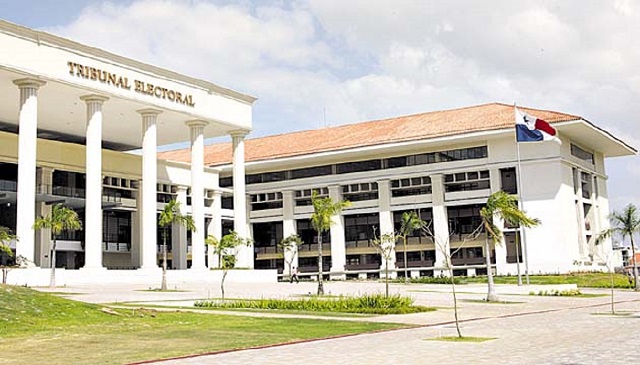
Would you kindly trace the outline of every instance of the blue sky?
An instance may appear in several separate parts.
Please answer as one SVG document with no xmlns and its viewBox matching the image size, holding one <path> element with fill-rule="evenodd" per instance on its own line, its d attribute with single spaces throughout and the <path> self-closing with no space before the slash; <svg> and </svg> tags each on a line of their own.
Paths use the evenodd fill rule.
<svg viewBox="0 0 640 365">
<path fill-rule="evenodd" d="M 124 1 L 78 0 L 3 1 L 0 18 L 50 32 L 136 59 L 204 79 L 257 97 L 252 137 L 490 102 L 505 102 L 580 115 L 619 136 L 636 147 L 640 147 L 637 117 L 640 112 L 640 47 L 635 46 L 640 36 L 640 3 L 630 0 L 509 1 L 331 0 L 283 1 L 130 0 Z M 618 210 L 628 203 L 640 204 L 640 194 L 635 186 L 640 174 L 639 157 L 627 157 L 608 160 L 609 190 L 612 206 Z"/>
</svg>

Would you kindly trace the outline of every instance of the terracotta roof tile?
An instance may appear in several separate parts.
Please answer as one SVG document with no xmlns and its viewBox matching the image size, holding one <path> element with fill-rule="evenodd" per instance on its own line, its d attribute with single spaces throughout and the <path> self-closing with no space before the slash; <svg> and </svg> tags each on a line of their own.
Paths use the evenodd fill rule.
<svg viewBox="0 0 640 365">
<path fill-rule="evenodd" d="M 245 158 L 247 162 L 288 157 L 390 143 L 435 138 L 473 132 L 494 130 L 508 128 L 514 125 L 514 110 L 512 105 L 493 103 L 456 109 L 424 113 L 313 130 L 295 132 L 245 140 Z M 232 160 L 231 143 L 220 143 L 205 146 L 205 164 L 209 166 L 229 164 Z M 551 111 L 520 107 L 518 108 L 550 123 L 580 119 L 582 117 Z M 183 149 L 159 153 L 159 158 L 173 161 L 190 162 L 190 149 Z"/>
</svg>

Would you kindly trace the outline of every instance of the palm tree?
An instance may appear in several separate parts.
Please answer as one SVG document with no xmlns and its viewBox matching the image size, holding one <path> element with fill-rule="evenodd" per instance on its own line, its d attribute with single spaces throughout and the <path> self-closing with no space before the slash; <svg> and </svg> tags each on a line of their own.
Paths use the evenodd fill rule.
<svg viewBox="0 0 640 365">
<path fill-rule="evenodd" d="M 167 246 L 166 244 L 168 232 L 168 227 L 175 223 L 185 227 L 190 231 L 195 232 L 196 228 L 193 219 L 193 217 L 180 214 L 180 203 L 174 199 L 168 202 L 165 206 L 159 217 L 159 224 L 163 229 L 163 254 L 162 277 L 161 290 L 167 290 L 167 282 L 166 278 L 167 264 Z"/>
<path fill-rule="evenodd" d="M 51 213 L 47 216 L 37 218 L 33 226 L 33 230 L 46 229 L 50 229 L 51 231 L 52 244 L 51 251 L 51 268 L 50 287 L 55 287 L 56 246 L 56 242 L 57 238 L 62 232 L 67 231 L 73 232 L 82 229 L 82 224 L 78 215 L 75 211 L 61 204 L 55 204 L 52 208 Z"/>
<path fill-rule="evenodd" d="M 350 201 L 342 201 L 334 202 L 331 197 L 320 198 L 315 190 L 312 193 L 312 203 L 314 208 L 314 212 L 311 217 L 312 226 L 317 233 L 318 241 L 318 295 L 324 295 L 323 282 L 323 269 L 322 246 L 322 234 L 330 229 L 333 223 L 332 217 L 340 212 L 344 208 L 350 205 Z"/>
<path fill-rule="evenodd" d="M 605 239 L 615 235 L 621 236 L 624 241 L 624 237 L 629 237 L 632 251 L 635 291 L 640 291 L 640 286 L 638 282 L 638 268 L 636 260 L 635 246 L 633 236 L 636 233 L 640 232 L 640 218 L 637 207 L 632 204 L 628 204 L 622 212 L 612 212 L 609 218 L 612 227 L 601 232 L 596 239 L 596 244 L 600 243 Z"/>
<path fill-rule="evenodd" d="M 399 230 L 399 235 L 402 239 L 403 243 L 403 251 L 404 269 L 405 283 L 408 283 L 409 278 L 408 277 L 407 254 L 407 237 L 413 233 L 414 231 L 422 229 L 425 226 L 426 222 L 420 218 L 418 214 L 414 211 L 411 211 L 402 213 L 400 232 Z"/>
<path fill-rule="evenodd" d="M 498 217 L 513 226 L 522 226 L 528 228 L 536 226 L 541 222 L 537 219 L 528 217 L 523 211 L 518 208 L 518 203 L 517 198 L 503 191 L 498 191 L 490 195 L 485 206 L 481 209 L 480 213 L 483 225 L 486 233 L 485 240 L 485 258 L 488 282 L 488 290 L 487 301 L 499 301 L 494 288 L 493 274 L 491 268 L 491 260 L 490 256 L 491 252 L 489 244 L 489 237 L 493 240 L 496 245 L 502 242 L 502 232 L 494 223 L 494 217 Z"/>
<path fill-rule="evenodd" d="M 9 242 L 17 238 L 16 237 L 16 236 L 12 234 L 9 228 L 2 226 L 0 226 L 0 253 L 3 252 L 8 256 L 11 257 L 13 256 L 13 253 L 9 246 Z"/>
</svg>

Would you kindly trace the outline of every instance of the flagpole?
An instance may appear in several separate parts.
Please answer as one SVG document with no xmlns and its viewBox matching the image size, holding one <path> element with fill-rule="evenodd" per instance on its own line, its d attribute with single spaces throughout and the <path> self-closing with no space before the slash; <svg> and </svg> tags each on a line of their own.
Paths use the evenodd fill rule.
<svg viewBox="0 0 640 365">
<path fill-rule="evenodd" d="M 517 131 L 516 134 L 517 158 L 517 166 L 518 198 L 518 202 L 521 210 L 524 211 L 524 203 L 522 197 L 522 183 L 520 145 L 517 138 Z M 526 284 L 530 285 L 529 271 L 528 258 L 528 251 L 527 247 L 526 236 L 524 228 L 519 226 L 517 231 L 522 233 L 522 240 L 524 257 L 525 269 Z M 515 257 L 519 266 L 520 261 L 519 257 Z M 514 102 L 514 116 L 516 112 L 516 105 Z M 516 240 L 516 246 L 518 243 Z"/>
</svg>

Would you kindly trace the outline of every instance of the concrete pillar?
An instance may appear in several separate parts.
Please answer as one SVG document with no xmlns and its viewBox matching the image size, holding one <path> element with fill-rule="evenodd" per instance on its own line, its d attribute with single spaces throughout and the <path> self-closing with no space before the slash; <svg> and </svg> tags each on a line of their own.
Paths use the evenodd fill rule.
<svg viewBox="0 0 640 365">
<path fill-rule="evenodd" d="M 12 81 L 19 87 L 20 92 L 19 107 L 18 163 L 17 210 L 17 219 L 16 234 L 18 238 L 16 245 L 16 255 L 25 257 L 32 264 L 35 260 L 35 245 L 33 225 L 35 221 L 35 197 L 37 140 L 38 106 L 37 94 L 39 87 L 46 85 L 43 81 L 26 78 Z"/>
<path fill-rule="evenodd" d="M 222 197 L 222 193 L 216 190 L 213 194 L 213 202 L 212 206 L 213 210 L 212 220 L 208 228 L 207 236 L 212 236 L 219 240 L 222 238 L 222 217 L 221 212 L 222 206 L 221 201 Z M 207 251 L 208 255 L 208 262 L 209 268 L 219 268 L 219 263 L 218 256 L 214 254 L 213 250 L 209 247 Z"/>
<path fill-rule="evenodd" d="M 331 252 L 332 264 L 330 270 L 330 279 L 344 280 L 347 277 L 344 273 L 346 262 L 346 248 L 345 241 L 344 218 L 342 214 L 339 214 L 332 217 L 332 224 L 330 229 L 331 241 Z M 329 186 L 329 196 L 334 202 L 334 203 L 342 200 L 342 193 L 339 185 Z"/>
<path fill-rule="evenodd" d="M 448 271 L 444 269 L 446 264 L 446 255 L 448 255 L 450 251 L 449 232 L 447 209 L 445 205 L 445 194 L 442 174 L 430 175 L 432 186 L 433 218 L 433 226 L 435 245 L 435 253 L 436 259 L 434 265 L 435 268 L 440 268 L 440 270 L 436 269 L 434 271 L 434 276 L 449 275 Z"/>
<path fill-rule="evenodd" d="M 157 225 L 158 221 L 157 210 L 157 118 L 161 111 L 154 109 L 144 109 L 137 112 L 141 114 L 142 120 L 142 179 L 141 190 L 139 187 L 139 195 L 141 195 L 141 212 L 139 208 L 140 222 L 140 256 L 142 269 L 154 269 L 158 267 L 157 252 Z"/>
<path fill-rule="evenodd" d="M 173 223 L 171 228 L 172 236 L 171 234 L 172 252 L 171 250 L 172 258 L 172 267 L 175 269 L 187 269 L 187 230 L 185 226 L 181 224 Z M 179 203 L 180 215 L 186 215 L 187 203 L 187 187 L 183 186 L 179 186 L 177 189 L 177 196 L 176 201 Z"/>
<path fill-rule="evenodd" d="M 394 231 L 393 212 L 392 214 L 390 200 L 391 196 L 390 187 L 390 182 L 388 179 L 378 181 L 378 192 L 379 196 L 378 200 L 379 210 L 379 225 L 380 225 L 378 234 L 382 235 L 386 234 L 393 235 Z M 389 268 L 388 268 L 390 277 L 395 278 L 397 274 L 395 270 L 396 266 L 396 258 L 395 247 L 396 241 L 388 243 L 393 246 L 393 248 L 390 253 L 390 258 L 388 261 Z M 386 268 L 386 260 L 381 256 L 381 277 L 383 276 Z"/>
<path fill-rule="evenodd" d="M 295 201 L 294 200 L 294 192 L 291 190 L 282 191 L 283 197 L 283 237 L 285 238 L 297 234 L 296 226 L 294 216 Z M 283 252 L 284 263 L 283 272 L 284 276 L 288 276 L 290 272 L 290 267 L 299 267 L 298 262 L 298 254 L 297 250 L 288 250 Z"/>
<path fill-rule="evenodd" d="M 496 273 L 499 275 L 505 275 L 509 273 L 507 262 L 507 255 L 506 244 L 503 233 L 501 237 L 501 244 L 495 244 L 494 242 L 496 269 Z M 500 169 L 494 168 L 490 170 L 490 190 L 492 194 L 501 190 L 502 190 L 502 186 Z M 504 227 L 504 222 L 497 216 L 494 217 L 495 224 L 499 227 Z M 472 275 L 469 270 L 467 276 L 475 276 L 475 269 Z"/>
<path fill-rule="evenodd" d="M 190 128 L 191 144 L 191 200 L 192 214 L 196 229 L 191 235 L 192 249 L 192 269 L 205 269 L 205 250 L 204 235 L 205 229 L 204 206 L 204 127 L 209 123 L 201 120 L 193 120 L 185 123 Z"/>
<path fill-rule="evenodd" d="M 102 268 L 102 255 L 103 251 L 102 246 L 102 227 L 103 223 L 102 204 L 102 126 L 103 122 L 102 105 L 108 98 L 98 95 L 87 95 L 80 98 L 86 103 L 87 111 L 86 142 L 86 159 L 85 163 L 86 179 L 85 218 L 84 226 L 85 234 L 85 268 L 89 269 Z"/>
<path fill-rule="evenodd" d="M 233 150 L 233 185 L 234 207 L 234 230 L 241 238 L 250 238 L 249 232 L 247 215 L 248 211 L 247 206 L 245 178 L 245 160 L 244 141 L 247 131 L 239 130 L 231 133 Z M 254 250 L 252 244 L 248 246 L 244 246 L 238 251 L 237 260 L 237 267 L 254 268 Z"/>
<path fill-rule="evenodd" d="M 41 229 L 36 231 L 35 248 L 35 262 L 36 266 L 45 268 L 50 266 L 51 234 L 50 229 Z M 53 169 L 46 167 L 37 168 L 36 177 L 38 185 L 42 187 L 40 193 L 45 193 L 50 191 L 53 181 Z M 52 210 L 52 206 L 42 202 L 36 204 L 36 214 L 40 217 L 49 216 Z"/>
</svg>

